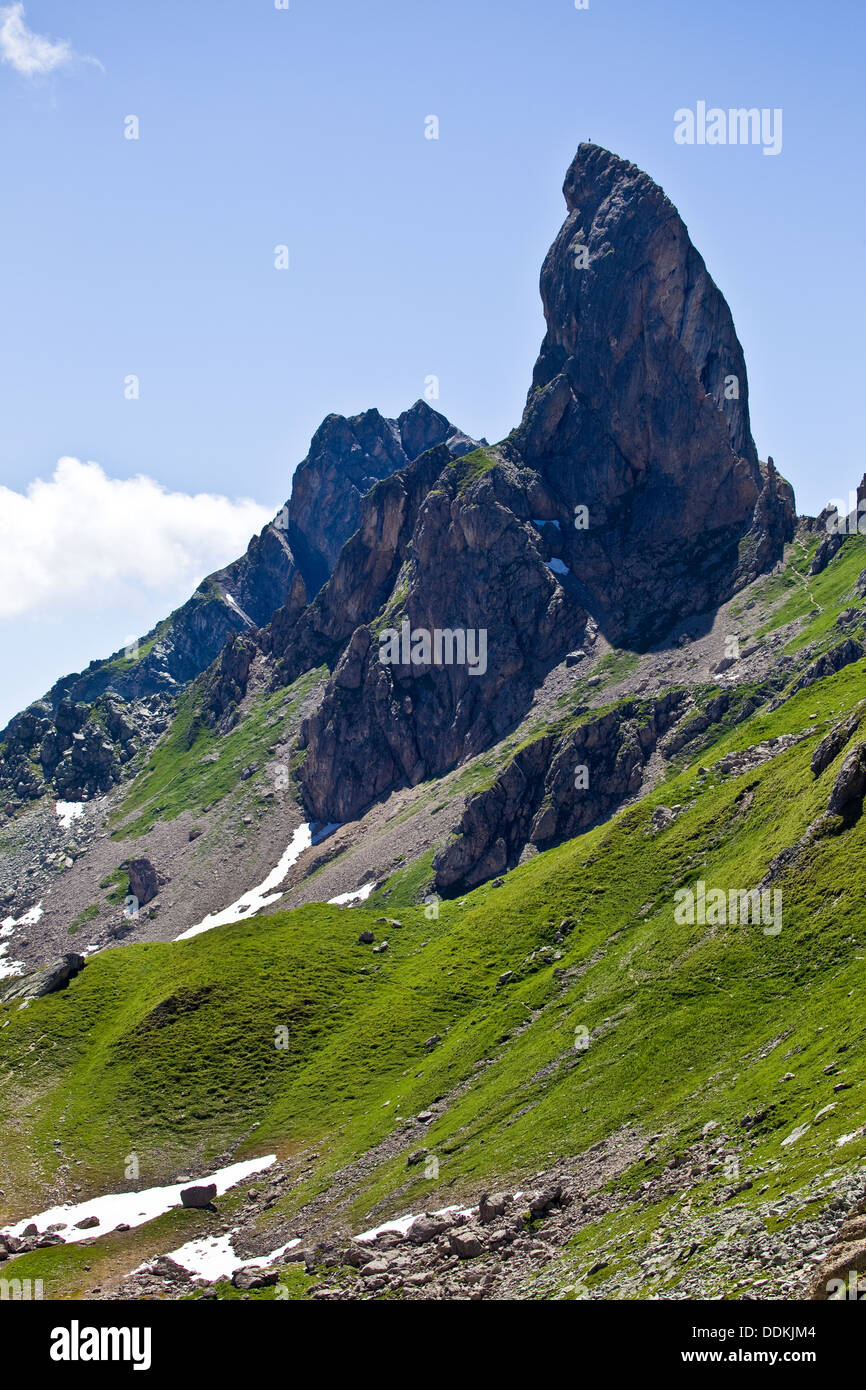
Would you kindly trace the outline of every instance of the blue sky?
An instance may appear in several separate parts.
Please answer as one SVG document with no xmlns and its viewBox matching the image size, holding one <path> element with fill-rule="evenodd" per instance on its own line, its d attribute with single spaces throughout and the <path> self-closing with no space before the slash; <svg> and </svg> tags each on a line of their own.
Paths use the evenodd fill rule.
<svg viewBox="0 0 866 1390">
<path fill-rule="evenodd" d="M 28 0 L 17 16 L 30 32 L 71 46 L 51 72 L 26 74 L 1 61 L 3 311 L 0 335 L 0 486 L 23 494 L 67 457 L 98 463 L 106 476 L 76 474 L 76 503 L 103 517 L 117 569 L 95 539 L 75 547 L 63 533 L 63 490 L 51 494 L 43 555 L 28 556 L 23 521 L 14 564 L 0 570 L 1 722 L 59 676 L 111 650 L 183 599 L 200 574 L 244 548 L 238 538 L 286 499 L 292 473 L 323 415 L 371 407 L 396 415 L 422 394 L 428 375 L 440 378 L 439 407 L 465 431 L 497 440 L 518 421 L 543 330 L 537 273 L 563 215 L 561 180 L 580 140 L 590 138 L 639 163 L 667 190 L 731 305 L 749 366 L 754 438 L 795 485 L 800 509 L 814 511 L 858 482 L 863 466 L 864 123 L 862 57 L 866 25 L 860 0 L 726 0 L 594 0 L 580 12 L 571 0 L 365 0 L 293 0 L 287 12 L 268 0 Z M 749 146 L 677 146 L 674 111 L 698 103 L 783 109 L 783 152 L 775 158 Z M 192 508 L 197 521 L 151 549 L 147 526 L 169 524 L 173 504 L 189 517 L 188 495 L 253 499 L 237 508 L 204 496 Z M 120 483 L 141 473 L 171 494 L 125 492 Z M 439 116 L 440 139 L 424 139 L 425 116 Z M 290 269 L 273 268 L 277 244 L 289 246 Z M 124 379 L 139 377 L 140 399 L 124 399 Z M 126 116 L 138 116 L 140 139 L 124 139 Z M 133 549 L 143 556 L 134 574 L 126 564 Z"/>
</svg>

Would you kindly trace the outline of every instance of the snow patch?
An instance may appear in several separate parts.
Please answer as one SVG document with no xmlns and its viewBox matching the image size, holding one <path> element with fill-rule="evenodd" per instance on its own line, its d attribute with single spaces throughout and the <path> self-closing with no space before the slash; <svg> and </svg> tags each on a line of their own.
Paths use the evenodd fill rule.
<svg viewBox="0 0 866 1390">
<path fill-rule="evenodd" d="M 355 905 L 365 901 L 370 895 L 375 887 L 375 881 L 372 881 L 355 891 L 341 894 L 327 901 L 329 905 Z"/>
<path fill-rule="evenodd" d="M 4 959 L 10 942 L 1 939 L 11 937 L 17 928 L 34 926 L 44 914 L 41 900 L 37 905 L 31 908 L 17 920 L 11 916 L 4 919 L 0 925 L 0 978 L 19 975 L 23 968 L 23 963 Z"/>
<path fill-rule="evenodd" d="M 339 828 L 337 824 L 324 825 L 313 835 L 311 823 L 304 823 L 296 829 L 286 850 L 278 863 L 261 884 L 245 893 L 228 907 L 217 913 L 208 914 L 202 921 L 181 933 L 175 940 L 179 941 L 188 939 L 214 928 L 254 916 L 264 908 L 280 899 L 284 894 L 274 891 L 303 852 Z"/>
<path fill-rule="evenodd" d="M 269 1265 L 300 1244 L 300 1238 L 295 1238 L 266 1255 L 243 1260 L 235 1254 L 232 1243 L 236 1230 L 220 1237 L 207 1237 L 191 1241 L 168 1253 L 168 1257 L 197 1277 L 212 1282 L 229 1278 L 237 1269 L 260 1268 Z M 146 1262 L 133 1273 L 145 1272 L 151 1268 L 153 1262 Z"/>
<path fill-rule="evenodd" d="M 230 607 L 250 626 L 254 625 L 249 617 L 240 606 L 231 594 L 223 588 L 222 593 L 224 598 Z"/>
<path fill-rule="evenodd" d="M 163 1214 L 172 1208 L 181 1205 L 181 1191 L 191 1185 L 215 1183 L 218 1196 L 251 1175 L 269 1167 L 276 1161 L 276 1155 L 272 1154 L 231 1165 L 207 1176 L 163 1187 L 156 1187 L 136 1192 L 109 1194 L 75 1204 L 55 1206 L 23 1220 L 7 1229 L 7 1233 L 19 1236 L 32 1221 L 43 1234 L 48 1226 L 62 1222 L 66 1223 L 66 1229 L 61 1232 L 66 1243 L 73 1243 L 105 1234 L 121 1223 L 136 1227 Z M 76 1229 L 76 1223 L 88 1216 L 96 1216 L 100 1224 L 82 1230 Z"/>
<path fill-rule="evenodd" d="M 789 1146 L 799 1140 L 811 1128 L 811 1124 L 805 1124 L 794 1129 L 791 1134 L 781 1141 L 781 1147 Z"/>
<path fill-rule="evenodd" d="M 561 575 L 569 574 L 570 570 L 564 562 L 557 558 L 555 558 L 546 563 L 553 573 Z"/>
<path fill-rule="evenodd" d="M 74 821 L 84 817 L 84 802 L 69 802 L 58 800 L 56 804 L 55 809 L 60 826 L 64 829 L 69 829 Z"/>
</svg>

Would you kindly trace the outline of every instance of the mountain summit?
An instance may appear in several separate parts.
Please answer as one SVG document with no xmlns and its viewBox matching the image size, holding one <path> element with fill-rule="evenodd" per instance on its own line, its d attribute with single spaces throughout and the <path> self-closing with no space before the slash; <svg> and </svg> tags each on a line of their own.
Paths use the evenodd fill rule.
<svg viewBox="0 0 866 1390">
<path fill-rule="evenodd" d="M 586 604 L 611 639 L 646 644 L 680 618 L 713 607 L 740 585 L 776 562 L 795 525 L 793 492 L 771 465 L 760 464 L 750 430 L 746 365 L 728 305 L 691 241 L 684 222 L 661 188 L 636 166 L 595 145 L 582 144 L 566 175 L 563 192 L 569 212 L 541 268 L 541 290 L 547 326 L 522 422 L 512 445 L 550 489 L 552 507 L 563 524 L 563 558 L 575 576 Z M 581 526 L 577 508 L 586 508 L 586 524 Z"/>
<path fill-rule="evenodd" d="M 399 502 L 402 569 L 388 569 L 395 586 L 389 626 L 408 621 L 411 630 L 486 632 L 488 659 L 484 679 L 475 679 L 467 665 L 438 666 L 428 660 L 382 667 L 373 628 L 384 595 L 369 603 L 363 576 L 376 563 L 368 558 L 353 587 L 348 549 L 303 625 L 335 599 L 346 646 L 324 700 L 301 732 L 308 749 L 301 775 L 309 810 L 322 819 L 348 820 L 392 787 L 440 775 L 503 735 L 525 715 L 546 675 L 575 646 L 590 644 L 596 630 L 608 641 L 644 650 L 687 617 L 710 623 L 717 605 L 778 560 L 796 524 L 793 493 L 771 464 L 761 465 L 749 430 L 747 370 L 730 312 L 673 205 L 646 174 L 606 150 L 583 144 L 565 178 L 568 215 L 543 265 L 540 285 L 548 325 L 522 422 L 508 440 L 441 469 L 409 516 Z M 369 542 L 378 555 L 397 532 L 394 489 L 370 491 L 367 501 Z M 283 646 L 309 656 L 309 647 L 278 619 Z M 288 656 L 292 676 L 304 668 Z"/>
</svg>

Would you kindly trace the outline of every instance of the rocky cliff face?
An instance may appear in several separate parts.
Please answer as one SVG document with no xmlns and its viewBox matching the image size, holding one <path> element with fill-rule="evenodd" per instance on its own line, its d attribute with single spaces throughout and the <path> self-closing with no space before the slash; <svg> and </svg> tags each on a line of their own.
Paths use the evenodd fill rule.
<svg viewBox="0 0 866 1390">
<path fill-rule="evenodd" d="M 513 868 L 527 850 L 543 850 L 579 834 L 607 818 L 642 786 L 646 765 L 661 737 L 686 704 L 685 692 L 671 690 L 656 700 L 627 702 L 563 736 L 549 735 L 538 739 L 521 750 L 490 787 L 470 799 L 455 835 L 434 859 L 434 888 L 447 895 L 468 890 L 489 878 Z"/>
<path fill-rule="evenodd" d="M 218 660 L 208 690 L 208 714 L 218 726 L 246 687 L 254 647 L 268 656 L 273 684 L 285 684 L 324 662 L 333 673 L 320 708 L 303 724 L 301 782 L 311 817 L 344 822 L 393 788 L 443 774 L 520 723 L 549 670 L 598 629 L 615 644 L 644 649 L 684 617 L 706 613 L 778 559 L 795 523 L 792 492 L 770 461 L 760 463 L 750 432 L 746 368 L 729 309 L 670 201 L 644 172 L 605 150 L 584 144 L 565 178 L 567 217 L 544 263 L 540 286 L 548 325 L 521 425 L 503 445 L 478 447 L 422 401 L 393 421 L 372 410 L 350 419 L 330 415 L 316 433 L 285 508 L 234 564 L 208 578 L 189 602 L 156 630 L 138 659 L 118 657 L 59 683 L 39 710 L 31 744 L 16 724 L 9 747 L 15 764 L 3 781 L 31 797 L 55 779 L 56 709 L 88 704 L 107 692 L 137 700 L 153 691 L 173 693 Z M 77 784 L 102 787 L 111 774 L 108 742 L 79 728 L 56 766 L 63 772 L 83 741 L 88 750 Z M 405 632 L 389 655 L 383 644 Z"/>
<path fill-rule="evenodd" d="M 0 802 L 12 814 L 16 803 L 36 799 L 50 787 L 61 800 L 79 801 L 109 790 L 123 776 L 123 770 L 139 750 L 151 747 L 170 724 L 171 700 L 158 694 L 130 703 L 108 692 L 91 704 L 62 699 L 55 708 L 47 701 L 37 702 L 12 720 L 5 731 L 0 768 Z"/>
<path fill-rule="evenodd" d="M 438 775 L 495 741 L 525 713 L 543 676 L 585 629 L 586 614 L 546 561 L 543 536 L 530 519 L 531 483 L 515 465 L 480 451 L 444 468 L 420 504 L 408 539 L 411 512 L 390 495 L 370 495 L 369 537 L 392 536 L 386 552 L 405 557 L 385 609 L 373 624 L 369 612 L 359 614 L 360 622 L 338 662 L 321 707 L 301 730 L 307 754 L 300 774 L 309 808 L 316 817 L 351 818 L 389 788 Z M 400 650 L 388 660 L 387 633 L 400 633 Z M 374 568 L 383 547 L 372 545 L 364 562 Z M 339 566 L 328 589 L 344 577 Z"/>
<path fill-rule="evenodd" d="M 474 452 L 457 465 L 433 451 L 368 495 L 360 528 L 316 602 L 296 623 L 279 614 L 271 630 L 287 676 L 324 659 L 335 669 L 323 703 L 301 732 L 307 751 L 301 774 L 309 811 L 317 817 L 346 820 L 394 787 L 441 774 L 500 737 L 525 714 L 541 679 L 587 632 L 588 618 L 615 644 L 645 648 L 685 616 L 706 613 L 779 558 L 795 524 L 793 494 L 771 462 L 760 463 L 750 432 L 745 362 L 727 305 L 665 193 L 633 165 L 595 146 L 582 146 L 564 182 L 568 216 L 543 265 L 541 287 L 548 327 L 521 425 L 501 447 Z M 409 631 L 485 633 L 485 671 L 415 659 L 382 662 L 381 635 L 407 622 Z"/>
<path fill-rule="evenodd" d="M 660 188 L 635 166 L 594 145 L 581 146 L 563 184 L 568 215 L 544 263 L 540 282 L 547 326 L 524 416 L 513 445 L 551 488 L 565 539 L 563 557 L 580 584 L 587 605 L 611 640 L 645 645 L 682 616 L 707 610 L 777 559 L 795 521 L 792 492 L 770 465 L 760 466 L 750 431 L 746 366 L 728 306 L 689 237 L 682 219 Z"/>
</svg>

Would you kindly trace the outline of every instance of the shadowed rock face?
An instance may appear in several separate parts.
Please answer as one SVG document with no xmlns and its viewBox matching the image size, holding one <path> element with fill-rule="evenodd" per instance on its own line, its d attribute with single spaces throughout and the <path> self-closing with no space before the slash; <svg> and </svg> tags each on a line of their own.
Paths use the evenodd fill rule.
<svg viewBox="0 0 866 1390">
<path fill-rule="evenodd" d="M 375 483 L 396 473 L 425 451 L 447 441 L 450 455 L 457 456 L 474 448 L 476 444 L 454 428 L 447 419 L 421 400 L 395 420 L 384 419 L 375 408 L 351 419 L 336 415 L 328 416 L 314 436 L 309 453 L 294 475 L 292 496 L 288 506 L 288 540 L 298 568 L 304 578 L 308 599 L 312 599 L 333 572 L 344 543 L 356 532 L 360 521 L 362 499 Z"/>
<path fill-rule="evenodd" d="M 685 699 L 681 692 L 670 691 L 655 700 L 630 702 L 596 718 L 566 736 L 547 735 L 522 748 L 489 788 L 470 798 L 453 839 L 449 840 L 434 857 L 434 888 L 446 895 L 466 891 L 491 877 L 514 867 L 528 846 L 542 850 L 578 834 L 611 815 L 625 799 L 640 790 L 647 763 L 661 736 L 681 711 Z M 593 769 L 594 793 L 576 793 L 575 770 L 591 761 Z"/>
<path fill-rule="evenodd" d="M 596 146 L 582 144 L 563 184 L 569 213 L 544 263 L 540 280 L 547 328 L 515 447 L 552 489 L 567 540 L 562 556 L 583 588 L 586 605 L 612 640 L 646 644 L 680 617 L 710 608 L 777 559 L 794 526 L 793 495 L 771 464 L 760 466 L 750 431 L 746 366 L 728 306 L 690 240 L 683 221 L 660 187 L 633 165 Z M 573 526 L 576 506 L 589 508 L 588 529 Z"/>
<path fill-rule="evenodd" d="M 386 553 L 405 557 L 384 616 L 371 625 L 374 613 L 365 612 L 340 658 L 320 708 L 301 728 L 307 754 L 300 774 L 309 811 L 317 819 L 349 820 L 390 788 L 438 775 L 497 740 L 523 716 L 546 673 L 585 631 L 586 615 L 547 564 L 543 537 L 529 519 L 528 479 L 510 462 L 493 465 L 469 485 L 460 466 L 446 465 L 416 511 L 409 542 L 406 533 L 413 514 L 396 491 L 397 478 L 371 495 L 365 535 L 391 538 Z M 455 631 L 484 636 L 484 659 L 473 662 L 382 662 L 381 630 L 398 631 L 405 620 L 413 632 Z M 359 576 L 383 551 L 376 543 L 362 552 L 355 537 L 320 600 L 343 580 L 343 564 L 355 549 Z M 319 607 L 315 604 L 299 625 L 303 628 Z M 429 454 L 419 460 L 418 468 L 432 460 Z"/>
</svg>

